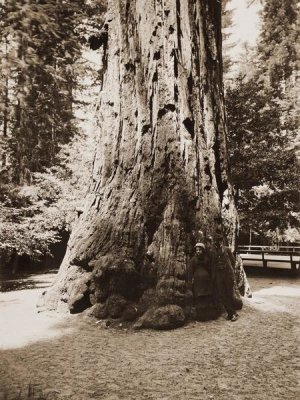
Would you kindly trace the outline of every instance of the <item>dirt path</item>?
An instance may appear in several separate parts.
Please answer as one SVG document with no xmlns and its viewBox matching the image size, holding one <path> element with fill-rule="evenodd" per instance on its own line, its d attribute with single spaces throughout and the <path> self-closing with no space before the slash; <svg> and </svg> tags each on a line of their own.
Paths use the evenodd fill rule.
<svg viewBox="0 0 300 400">
<path fill-rule="evenodd" d="M 195 323 L 174 331 L 162 332 L 148 331 L 136 332 L 111 329 L 88 319 L 76 316 L 62 318 L 52 314 L 36 314 L 33 301 L 40 290 L 0 294 L 0 314 L 6 318 L 5 327 L 1 324 L 0 339 L 0 400 L 8 393 L 11 400 L 20 391 L 24 399 L 29 382 L 35 386 L 36 400 L 40 389 L 44 394 L 39 398 L 82 400 L 96 399 L 111 400 L 142 400 L 146 399 L 165 400 L 204 400 L 208 399 L 223 400 L 258 400 L 262 399 L 295 400 L 299 398 L 299 343 L 299 315 L 300 281 L 286 278 L 250 278 L 254 296 L 246 301 L 239 320 L 233 323 L 221 319 L 207 323 Z M 31 301 L 23 302 L 31 296 Z"/>
</svg>

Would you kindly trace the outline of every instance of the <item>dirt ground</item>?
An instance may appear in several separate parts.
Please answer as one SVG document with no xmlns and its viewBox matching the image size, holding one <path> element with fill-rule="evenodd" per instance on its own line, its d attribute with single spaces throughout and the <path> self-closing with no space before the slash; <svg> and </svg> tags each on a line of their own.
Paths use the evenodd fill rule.
<svg viewBox="0 0 300 400">
<path fill-rule="evenodd" d="M 114 400 L 207 400 L 258 400 L 262 399 L 283 400 L 295 400 L 300 398 L 299 378 L 300 364 L 300 335 L 299 314 L 300 280 L 287 277 L 250 277 L 254 298 L 246 300 L 237 322 L 230 322 L 222 318 L 214 322 L 192 323 L 183 328 L 168 332 L 148 331 L 135 331 L 109 328 L 86 317 L 78 316 L 60 316 L 56 314 L 36 313 L 35 302 L 42 288 L 0 294 L 0 399 L 56 399 L 87 400 L 91 399 Z"/>
</svg>

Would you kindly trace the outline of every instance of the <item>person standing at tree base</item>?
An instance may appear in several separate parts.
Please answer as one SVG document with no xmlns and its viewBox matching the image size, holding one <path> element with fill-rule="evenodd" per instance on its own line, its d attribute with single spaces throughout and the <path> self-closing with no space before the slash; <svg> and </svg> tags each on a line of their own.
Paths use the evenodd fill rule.
<svg viewBox="0 0 300 400">
<path fill-rule="evenodd" d="M 210 267 L 209 256 L 206 251 L 204 243 L 196 243 L 195 248 L 195 254 L 192 258 L 190 264 L 189 276 L 189 280 L 192 284 L 194 304 L 196 310 L 196 314 L 197 320 L 201 321 L 205 321 L 215 319 L 218 315 L 214 302 L 213 295 L 213 289 L 211 271 Z"/>
<path fill-rule="evenodd" d="M 236 321 L 238 317 L 235 306 L 234 301 L 234 266 L 235 262 L 234 257 L 230 249 L 223 245 L 223 239 L 222 235 L 218 234 L 215 238 L 215 248 L 212 255 L 213 259 L 212 260 L 213 278 L 216 288 L 217 301 L 221 303 L 224 307 L 227 313 L 226 319 L 232 321 Z"/>
</svg>

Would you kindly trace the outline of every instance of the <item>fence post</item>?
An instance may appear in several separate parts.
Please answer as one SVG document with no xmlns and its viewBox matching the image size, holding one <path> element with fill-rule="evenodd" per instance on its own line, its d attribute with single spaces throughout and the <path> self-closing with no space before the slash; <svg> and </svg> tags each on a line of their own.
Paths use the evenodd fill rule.
<svg viewBox="0 0 300 400">
<path fill-rule="evenodd" d="M 290 256 L 291 269 L 294 271 L 296 270 L 296 263 L 297 262 L 293 261 L 293 256 L 291 251 Z"/>
<path fill-rule="evenodd" d="M 266 261 L 264 255 L 264 251 L 262 248 L 262 258 L 263 268 L 266 269 L 267 267 L 267 259 Z"/>
</svg>

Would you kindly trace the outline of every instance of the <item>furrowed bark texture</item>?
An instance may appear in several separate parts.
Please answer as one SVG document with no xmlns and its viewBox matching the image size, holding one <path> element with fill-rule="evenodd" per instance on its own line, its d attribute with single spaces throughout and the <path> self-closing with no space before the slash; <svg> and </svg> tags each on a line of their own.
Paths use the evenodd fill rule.
<svg viewBox="0 0 300 400">
<path fill-rule="evenodd" d="M 61 302 L 69 305 L 71 312 L 79 312 L 93 304 L 99 316 L 120 316 L 127 312 L 135 319 L 147 310 L 172 305 L 181 306 L 185 318 L 191 299 L 191 292 L 186 282 L 187 264 L 199 231 L 212 235 L 222 224 L 231 245 L 233 243 L 236 215 L 232 195 L 232 189 L 228 181 L 228 166 L 226 145 L 226 125 L 224 112 L 221 58 L 221 20 L 220 5 L 217 0 L 190 1 L 186 0 L 143 1 L 109 0 L 104 48 L 106 65 L 99 109 L 99 136 L 90 187 L 85 210 L 71 236 L 67 253 L 54 286 L 46 295 L 46 302 L 56 309 Z"/>
</svg>

